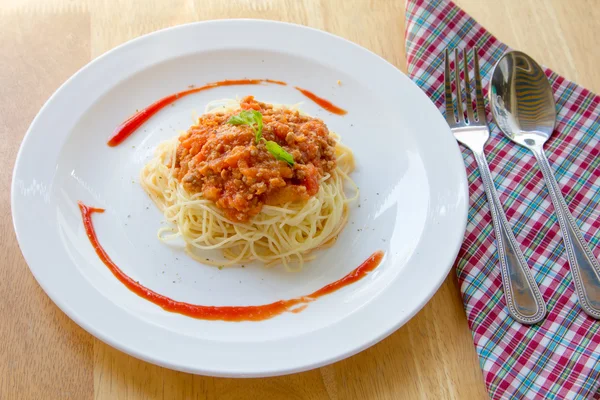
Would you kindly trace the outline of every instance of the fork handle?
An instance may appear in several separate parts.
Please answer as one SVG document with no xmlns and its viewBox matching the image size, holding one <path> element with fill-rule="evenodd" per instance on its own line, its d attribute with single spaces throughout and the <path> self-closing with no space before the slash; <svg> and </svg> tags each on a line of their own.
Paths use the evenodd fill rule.
<svg viewBox="0 0 600 400">
<path fill-rule="evenodd" d="M 483 151 L 473 153 L 479 168 L 492 217 L 493 225 L 496 237 L 498 255 L 501 269 L 501 274 L 508 311 L 514 319 L 523 324 L 534 324 L 541 321 L 545 317 L 546 307 L 541 294 L 522 253 L 507 219 L 497 194 L 489 167 Z"/>
<path fill-rule="evenodd" d="M 579 303 L 584 312 L 595 319 L 600 319 L 600 265 L 589 248 L 566 203 L 554 176 L 548 160 L 542 148 L 537 148 L 532 150 L 537 159 L 548 187 L 562 233 L 565 247 L 571 269 L 571 273 L 575 288 L 579 299 Z"/>
</svg>

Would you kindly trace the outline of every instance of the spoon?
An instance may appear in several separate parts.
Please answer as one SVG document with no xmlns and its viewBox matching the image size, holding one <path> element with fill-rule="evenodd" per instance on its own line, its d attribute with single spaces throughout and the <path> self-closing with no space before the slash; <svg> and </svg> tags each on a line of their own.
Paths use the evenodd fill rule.
<svg viewBox="0 0 600 400">
<path fill-rule="evenodd" d="M 554 129 L 556 118 L 556 108 L 550 84 L 540 66 L 531 58 L 522 52 L 512 51 L 503 55 L 496 65 L 490 82 L 489 99 L 494 119 L 505 135 L 514 142 L 529 149 L 537 159 L 556 211 L 564 242 L 579 303 L 584 312 L 595 319 L 600 319 L 600 266 L 585 240 L 563 197 L 543 148 L 544 143 L 549 139 Z"/>
</svg>

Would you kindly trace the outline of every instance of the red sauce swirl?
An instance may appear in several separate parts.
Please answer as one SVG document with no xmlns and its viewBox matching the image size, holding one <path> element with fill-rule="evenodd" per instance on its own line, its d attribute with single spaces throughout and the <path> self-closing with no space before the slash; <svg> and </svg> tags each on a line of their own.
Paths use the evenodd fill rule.
<svg viewBox="0 0 600 400">
<path fill-rule="evenodd" d="M 119 145 L 144 123 L 159 111 L 168 105 L 185 96 L 218 87 L 238 85 L 256 85 L 262 83 L 267 83 L 287 86 L 287 83 L 282 81 L 269 79 L 239 79 L 237 80 L 226 80 L 209 83 L 199 87 L 195 87 L 163 97 L 150 105 L 138 111 L 126 120 L 115 129 L 107 144 L 112 147 Z M 294 87 L 304 95 L 326 110 L 335 114 L 341 115 L 345 115 L 347 111 L 336 106 L 327 100 L 324 99 L 307 90 L 298 87 Z"/>
<path fill-rule="evenodd" d="M 226 80 L 209 83 L 203 86 L 193 88 L 173 94 L 167 96 L 160 99 L 143 109 L 138 111 L 130 117 L 115 129 L 112 136 L 107 143 L 109 146 L 114 147 L 120 144 L 145 122 L 163 108 L 168 105 L 185 96 L 218 87 L 238 85 L 256 85 L 262 83 L 269 83 L 281 85 L 287 85 L 285 82 L 267 79 L 241 79 L 237 80 Z"/>
<path fill-rule="evenodd" d="M 347 111 L 335 105 L 329 101 L 316 95 L 310 91 L 299 87 L 295 87 L 297 90 L 324 109 L 334 114 L 343 115 L 347 114 Z"/>
<path fill-rule="evenodd" d="M 268 304 L 253 306 L 208 306 L 192 304 L 175 300 L 160 294 L 144 286 L 127 275 L 112 261 L 99 242 L 92 221 L 92 214 L 97 213 L 103 213 L 103 209 L 86 206 L 82 202 L 78 202 L 84 227 L 89 240 L 99 258 L 109 269 L 114 276 L 130 290 L 139 296 L 159 306 L 167 311 L 177 313 L 202 320 L 217 320 L 237 322 L 242 321 L 259 321 L 269 319 L 286 312 L 301 312 L 307 304 L 321 297 L 334 292 L 363 278 L 380 264 L 384 254 L 381 250 L 374 253 L 358 267 L 342 278 L 308 295 L 286 300 L 281 300 Z"/>
</svg>

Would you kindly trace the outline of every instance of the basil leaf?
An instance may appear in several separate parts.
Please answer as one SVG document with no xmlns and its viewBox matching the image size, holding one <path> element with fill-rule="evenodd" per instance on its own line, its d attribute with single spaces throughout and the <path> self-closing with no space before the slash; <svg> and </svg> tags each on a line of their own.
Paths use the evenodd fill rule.
<svg viewBox="0 0 600 400">
<path fill-rule="evenodd" d="M 293 156 L 281 147 L 280 145 L 273 141 L 265 141 L 265 147 L 276 159 L 281 160 L 286 162 L 293 167 L 294 161 Z"/>
<path fill-rule="evenodd" d="M 237 125 L 244 125 L 248 124 L 248 121 L 243 118 L 239 115 L 233 115 L 235 116 L 231 116 L 227 122 L 228 124 Z"/>
<path fill-rule="evenodd" d="M 231 116 L 227 122 L 228 123 L 234 125 L 248 125 L 254 130 L 255 134 L 255 142 L 258 143 L 262 137 L 263 122 L 261 113 L 255 110 L 243 110 L 239 114 Z"/>
<path fill-rule="evenodd" d="M 257 144 L 262 137 L 263 123 L 263 117 L 261 113 L 253 110 L 254 114 L 254 118 L 256 122 L 257 126 L 256 132 L 256 136 L 255 140 Z"/>
</svg>

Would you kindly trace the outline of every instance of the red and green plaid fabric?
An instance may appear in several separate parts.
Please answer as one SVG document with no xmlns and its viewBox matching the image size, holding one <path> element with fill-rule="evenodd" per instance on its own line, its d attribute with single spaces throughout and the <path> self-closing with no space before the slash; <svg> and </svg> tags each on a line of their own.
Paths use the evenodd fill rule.
<svg viewBox="0 0 600 400">
<path fill-rule="evenodd" d="M 566 399 L 600 397 L 600 324 L 583 313 L 578 305 L 556 216 L 540 171 L 531 153 L 507 140 L 493 123 L 488 107 L 491 137 L 485 149 L 497 190 L 512 228 L 548 306 L 548 315 L 544 322 L 536 326 L 525 326 L 516 322 L 508 315 L 503 294 L 494 234 L 490 214 L 479 173 L 471 153 L 464 148 L 462 152 L 467 171 L 470 196 L 470 208 L 464 241 L 456 262 L 456 268 L 468 320 L 489 394 L 493 399 Z M 596 257 L 600 256 L 600 97 L 546 69 L 546 73 L 552 84 L 557 105 L 558 119 L 553 136 L 545 148 L 562 192 Z M 485 95 L 493 66 L 508 48 L 453 3 L 446 0 L 407 0 L 406 47 L 409 74 L 443 113 L 443 52 L 445 48 L 478 48 Z"/>
</svg>

